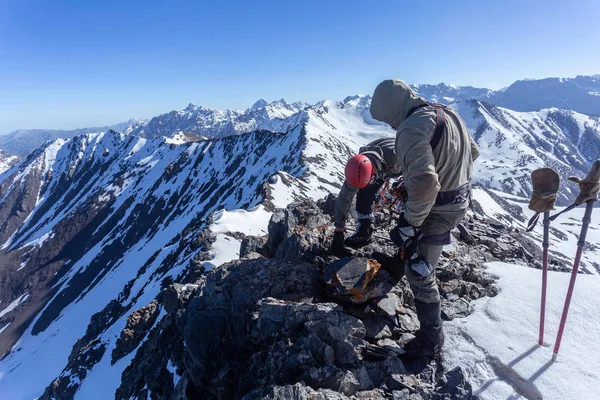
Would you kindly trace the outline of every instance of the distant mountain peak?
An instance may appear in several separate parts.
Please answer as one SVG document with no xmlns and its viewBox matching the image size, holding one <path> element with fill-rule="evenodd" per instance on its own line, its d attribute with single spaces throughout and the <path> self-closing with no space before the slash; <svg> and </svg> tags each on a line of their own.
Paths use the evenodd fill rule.
<svg viewBox="0 0 600 400">
<path fill-rule="evenodd" d="M 192 103 L 189 103 L 187 107 L 182 110 L 185 112 L 192 112 L 197 111 L 200 107 Z"/>
<path fill-rule="evenodd" d="M 261 98 L 262 99 L 257 100 L 251 107 L 251 109 L 258 109 L 263 108 L 269 105 L 269 103 L 265 100 Z"/>
<path fill-rule="evenodd" d="M 371 100 L 371 96 L 362 94 L 356 94 L 358 95 L 349 96 L 344 99 L 343 102 L 345 105 L 359 107 L 368 107 L 370 104 Z"/>
</svg>

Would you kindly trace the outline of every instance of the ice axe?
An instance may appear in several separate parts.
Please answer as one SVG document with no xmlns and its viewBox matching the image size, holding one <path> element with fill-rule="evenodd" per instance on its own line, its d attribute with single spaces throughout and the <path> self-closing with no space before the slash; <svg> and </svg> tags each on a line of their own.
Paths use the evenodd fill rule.
<svg viewBox="0 0 600 400">
<path fill-rule="evenodd" d="M 571 177 L 568 179 L 579 184 L 580 189 L 580 193 L 575 202 L 575 205 L 580 205 L 586 202 L 586 208 L 584 216 L 582 220 L 582 226 L 579 238 L 577 250 L 572 270 L 572 273 L 562 314 L 554 349 L 553 360 L 556 360 L 559 351 L 574 288 L 581 258 L 585 245 L 585 241 L 593 210 L 594 204 L 598 199 L 598 193 L 600 190 L 600 159 L 595 161 L 590 172 L 586 178 L 582 179 L 575 177 Z"/>
<path fill-rule="evenodd" d="M 543 252 L 543 264 L 541 301 L 538 345 L 543 345 L 545 319 L 546 297 L 548 262 L 550 215 L 550 211 L 554 209 L 554 205 L 556 200 L 560 182 L 560 178 L 556 172 L 549 168 L 541 168 L 532 172 L 531 176 L 533 191 L 532 197 L 529 204 L 529 208 L 537 213 L 529 221 L 527 232 L 532 231 L 539 219 L 539 215 L 543 213 L 543 240 L 542 244 Z"/>
</svg>

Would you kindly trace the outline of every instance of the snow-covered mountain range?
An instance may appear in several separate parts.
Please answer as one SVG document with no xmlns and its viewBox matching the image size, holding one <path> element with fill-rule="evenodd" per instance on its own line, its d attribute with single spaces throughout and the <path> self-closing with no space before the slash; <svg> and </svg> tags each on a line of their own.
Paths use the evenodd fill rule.
<svg viewBox="0 0 600 400">
<path fill-rule="evenodd" d="M 548 108 L 556 108 L 572 110 L 584 114 L 600 116 L 600 74 L 591 76 L 578 76 L 574 78 L 555 78 L 519 80 L 504 89 L 496 91 L 483 88 L 476 88 L 468 86 L 455 86 L 442 83 L 435 85 L 411 85 L 420 95 L 433 101 L 448 104 L 463 100 L 472 99 L 480 100 L 491 103 L 517 111 L 536 111 Z"/>
<path fill-rule="evenodd" d="M 270 103 L 260 98 L 253 106 L 245 110 L 219 110 L 190 104 L 182 110 L 176 110 L 155 117 L 148 121 L 134 119 L 110 126 L 86 128 L 67 131 L 38 129 L 18 130 L 5 135 L 0 135 L 0 148 L 11 154 L 24 156 L 47 141 L 63 138 L 71 138 L 82 134 L 103 132 L 110 129 L 149 138 L 169 137 L 180 131 L 204 137 L 217 138 L 261 129 L 279 132 L 286 132 L 290 127 L 286 122 L 287 118 L 308 107 L 308 104 L 300 102 L 289 103 L 282 99 Z M 411 85 L 415 91 L 430 101 L 451 104 L 467 100 L 479 100 L 517 111 L 537 111 L 543 109 L 558 108 L 594 116 L 600 115 L 600 75 L 569 78 L 550 78 L 537 80 L 529 79 L 517 81 L 505 89 L 497 90 L 467 86 L 457 86 L 444 83 L 436 84 L 417 84 Z"/>
<path fill-rule="evenodd" d="M 259 101 L 247 111 L 219 111 L 191 105 L 184 110 L 162 115 L 123 132 L 112 130 L 55 140 L 31 152 L 23 161 L 0 173 L 0 364 L 0 398 L 28 399 L 59 392 L 63 398 L 112 398 L 121 383 L 123 373 L 132 362 L 144 336 L 124 351 L 120 338 L 131 313 L 153 302 L 165 286 L 203 273 L 238 257 L 243 236 L 264 234 L 273 209 L 305 198 L 318 199 L 340 188 L 345 161 L 364 144 L 376 138 L 395 134 L 390 128 L 370 118 L 368 96 L 351 96 L 341 102 L 325 100 L 314 105 Z M 531 191 L 529 176 L 534 169 L 548 165 L 558 170 L 563 179 L 568 175 L 585 175 L 600 151 L 600 118 L 554 108 L 528 112 L 517 112 L 478 100 L 445 96 L 461 114 L 482 151 L 474 173 L 475 183 L 482 185 L 474 195 L 481 214 L 521 231 L 529 214 L 525 202 Z M 567 268 L 578 228 L 571 219 L 566 217 L 551 234 L 558 268 Z M 583 258 L 585 273 L 600 273 L 598 248 L 593 245 Z M 560 201 L 564 205 L 573 200 L 576 188 L 563 182 Z M 597 224 L 592 227 L 589 241 L 596 242 L 600 231 Z M 540 238 L 539 226 L 532 238 Z M 159 308 L 156 321 L 165 313 Z M 174 386 L 177 373 L 171 370 Z"/>
<path fill-rule="evenodd" d="M 130 119 L 130 120 L 109 126 L 84 128 L 72 130 L 25 129 L 17 130 L 5 135 L 0 135 L 0 148 L 11 154 L 18 155 L 23 157 L 29 154 L 33 150 L 49 141 L 53 141 L 57 139 L 67 139 L 89 133 L 97 133 L 104 132 L 110 129 L 125 132 L 130 127 L 135 127 L 146 122 L 142 120 Z"/>
<path fill-rule="evenodd" d="M 283 100 L 268 103 L 261 99 L 256 102 L 253 106 L 244 111 L 220 110 L 190 104 L 184 109 L 180 111 L 175 111 L 152 118 L 149 122 L 131 130 L 134 135 L 150 138 L 160 138 L 164 136 L 170 136 L 177 131 L 183 131 L 206 137 L 217 138 L 258 130 L 268 130 L 276 132 L 284 132 L 291 128 L 289 117 L 306 108 L 309 105 L 297 102 L 290 104 Z"/>
</svg>

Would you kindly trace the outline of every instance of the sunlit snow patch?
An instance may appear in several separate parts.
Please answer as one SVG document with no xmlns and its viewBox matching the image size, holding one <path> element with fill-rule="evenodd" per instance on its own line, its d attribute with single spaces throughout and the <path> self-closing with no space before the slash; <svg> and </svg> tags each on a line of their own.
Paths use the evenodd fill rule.
<svg viewBox="0 0 600 400">
<path fill-rule="evenodd" d="M 476 312 L 467 318 L 454 320 L 445 324 L 446 338 L 445 350 L 446 368 L 460 366 L 464 368 L 476 394 L 483 400 L 500 399 L 516 399 L 520 396 L 527 399 L 596 399 L 600 398 L 600 339 L 597 322 L 600 318 L 600 309 L 597 305 L 600 276 L 578 275 L 558 362 L 552 363 L 552 352 L 569 280 L 571 274 L 556 272 L 549 272 L 545 341 L 544 346 L 537 346 L 541 285 L 541 270 L 502 263 L 489 263 L 487 271 L 499 278 L 500 294 L 492 298 L 484 298 L 472 303 Z"/>
<path fill-rule="evenodd" d="M 241 241 L 229 233 L 239 232 L 248 235 L 253 235 L 257 236 L 266 234 L 268 225 L 271 215 L 261 204 L 259 206 L 249 211 L 240 209 L 231 211 L 221 210 L 214 214 L 214 222 L 209 229 L 216 235 L 216 240 L 212 245 L 212 250 L 214 255 L 213 259 L 204 263 L 204 267 L 209 270 L 225 263 L 239 258 L 239 253 Z"/>
</svg>

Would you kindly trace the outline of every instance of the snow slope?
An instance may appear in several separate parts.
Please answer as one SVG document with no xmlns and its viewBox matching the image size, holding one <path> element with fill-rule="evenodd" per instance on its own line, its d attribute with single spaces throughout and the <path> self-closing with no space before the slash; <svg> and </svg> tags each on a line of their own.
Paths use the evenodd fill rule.
<svg viewBox="0 0 600 400">
<path fill-rule="evenodd" d="M 286 134 L 258 132 L 223 139 L 176 145 L 122 134 L 112 131 L 59 142 L 40 150 L 17 170 L 0 176 L 0 215 L 4 215 L 1 207 L 21 207 L 29 215 L 11 215 L 23 221 L 5 233 L 0 258 L 0 307 L 10 304 L 21 294 L 19 287 L 31 287 L 29 298 L 6 312 L 0 319 L 4 330 L 0 335 L 1 352 L 14 350 L 0 361 L 0 398 L 30 398 L 39 396 L 47 385 L 63 371 L 67 375 L 75 373 L 67 367 L 71 348 L 88 333 L 95 335 L 99 351 L 106 354 L 90 366 L 87 377 L 102 375 L 115 345 L 115 334 L 123 329 L 129 311 L 147 304 L 156 297 L 165 278 L 175 280 L 190 268 L 190 260 L 205 248 L 196 241 L 196 234 L 211 224 L 211 213 L 220 209 L 252 208 L 262 200 L 261 184 L 278 169 L 298 175 L 305 169 L 300 162 L 303 141 L 302 128 Z M 103 381 L 96 398 L 111 398 L 119 382 Z M 101 329 L 89 331 L 88 323 L 93 314 L 106 315 Z M 117 379 L 129 362 L 122 360 L 109 370 Z M 32 198 L 31 202 L 19 205 L 17 199 Z M 215 215 L 218 224 L 228 214 Z M 34 369 L 38 371 L 34 379 L 29 372 Z M 81 375 L 73 383 L 86 380 Z M 42 266 L 45 274 L 35 273 Z"/>
<path fill-rule="evenodd" d="M 558 360 L 552 363 L 552 353 L 570 275 L 557 272 L 549 272 L 545 339 L 544 346 L 537 346 L 541 285 L 541 271 L 521 266 L 499 263 L 490 263 L 487 271 L 499 278 L 500 294 L 492 298 L 484 298 L 474 302 L 475 313 L 464 319 L 456 319 L 445 324 L 447 339 L 445 346 L 446 366 L 450 368 L 461 366 L 466 370 L 469 381 L 474 385 L 474 391 L 482 400 L 511 399 L 523 398 L 533 400 L 596 399 L 600 397 L 600 340 L 597 327 L 600 311 L 596 303 L 600 277 L 587 275 L 578 276 Z"/>
<path fill-rule="evenodd" d="M 550 240 L 549 255 L 551 263 L 550 268 L 568 271 L 571 269 L 581 228 L 581 223 L 585 210 L 585 206 L 581 206 L 559 217 L 550 224 Z M 473 199 L 481 205 L 484 215 L 510 227 L 522 231 L 526 230 L 528 221 L 535 213 L 528 208 L 528 199 L 521 198 L 496 191 L 491 191 L 476 187 L 473 192 Z M 600 211 L 596 207 L 586 238 L 586 243 L 581 260 L 580 271 L 587 274 L 600 275 Z M 541 244 L 543 236 L 543 228 L 541 220 L 529 235 L 534 239 L 536 243 Z M 553 214 L 561 211 L 565 207 L 557 207 Z"/>
<path fill-rule="evenodd" d="M 0 174 L 7 170 L 14 165 L 19 162 L 20 158 L 20 157 L 13 155 L 10 154 L 0 149 Z"/>
<path fill-rule="evenodd" d="M 590 117 L 570 111 L 553 109 L 534 112 L 518 112 L 478 101 L 468 100 L 452 105 L 464 119 L 471 134 L 479 146 L 481 154 L 474 167 L 474 181 L 489 188 L 524 197 L 529 197 L 532 191 L 530 177 L 532 171 L 541 167 L 555 168 L 564 183 L 568 176 L 585 176 L 591 167 L 591 163 L 600 156 L 600 118 Z M 576 195 L 573 185 L 561 185 L 558 203 L 563 205 L 570 204 Z"/>
</svg>

